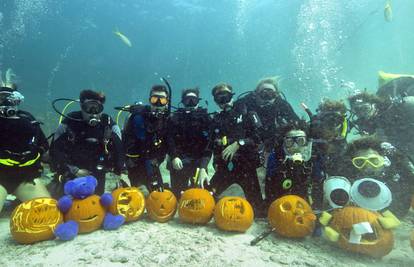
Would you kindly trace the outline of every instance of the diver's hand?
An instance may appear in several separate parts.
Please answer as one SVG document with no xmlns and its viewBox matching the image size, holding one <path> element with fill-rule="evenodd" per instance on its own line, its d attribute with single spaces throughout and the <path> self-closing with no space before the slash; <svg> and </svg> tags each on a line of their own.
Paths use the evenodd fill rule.
<svg viewBox="0 0 414 267">
<path fill-rule="evenodd" d="M 198 186 L 202 188 L 204 188 L 204 187 L 205 182 L 208 186 L 209 184 L 209 177 L 205 169 L 204 168 L 200 168 L 200 169 L 197 181 L 198 182 Z"/>
<path fill-rule="evenodd" d="M 231 161 L 238 150 L 240 146 L 237 142 L 233 142 L 233 143 L 225 148 L 222 153 L 222 158 L 226 161 Z"/>
<path fill-rule="evenodd" d="M 175 170 L 180 170 L 184 167 L 183 166 L 182 162 L 180 158 L 177 157 L 172 160 L 172 165 Z"/>
<path fill-rule="evenodd" d="M 75 173 L 76 177 L 84 177 L 89 175 L 90 174 L 88 170 L 84 169 L 80 169 Z"/>
</svg>

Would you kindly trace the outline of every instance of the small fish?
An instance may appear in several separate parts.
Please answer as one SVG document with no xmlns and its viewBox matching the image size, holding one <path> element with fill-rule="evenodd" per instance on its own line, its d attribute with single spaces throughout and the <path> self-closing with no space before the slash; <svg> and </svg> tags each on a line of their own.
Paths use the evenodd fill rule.
<svg viewBox="0 0 414 267">
<path fill-rule="evenodd" d="M 118 30 L 114 31 L 114 34 L 119 37 L 122 41 L 124 43 L 129 47 L 132 47 L 132 44 L 130 40 L 122 33 Z"/>
<path fill-rule="evenodd" d="M 392 2 L 388 0 L 385 5 L 384 10 L 384 17 L 387 22 L 391 22 L 393 19 L 393 13 L 391 3 Z"/>
</svg>

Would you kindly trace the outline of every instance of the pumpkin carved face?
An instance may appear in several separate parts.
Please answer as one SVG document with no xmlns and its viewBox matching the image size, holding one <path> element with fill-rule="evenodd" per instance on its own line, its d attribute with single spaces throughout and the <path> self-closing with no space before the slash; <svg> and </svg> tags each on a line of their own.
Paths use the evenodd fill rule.
<svg viewBox="0 0 414 267">
<path fill-rule="evenodd" d="M 212 218 L 215 205 L 215 201 L 210 192 L 204 189 L 198 188 L 193 188 L 185 191 L 181 196 L 178 210 L 180 219 L 184 222 L 196 224 L 205 224 L 209 222 Z"/>
<path fill-rule="evenodd" d="M 176 212 L 177 204 L 177 200 L 173 193 L 168 190 L 164 190 L 163 192 L 153 191 L 147 198 L 146 202 L 146 206 L 147 212 L 150 218 L 158 222 L 165 222 L 173 218 Z"/>
<path fill-rule="evenodd" d="M 316 217 L 313 212 L 309 204 L 303 199 L 295 195 L 286 195 L 274 201 L 269 208 L 268 213 L 268 218 L 269 222 L 276 232 L 282 236 L 293 238 L 301 238 L 311 234 L 314 230 Z"/>
<path fill-rule="evenodd" d="M 392 250 L 394 242 L 393 234 L 391 230 L 384 229 L 377 219 L 381 216 L 379 213 L 370 211 L 357 207 L 353 207 L 349 206 L 341 209 L 335 210 L 332 214 L 332 218 L 329 224 L 329 226 L 335 230 L 339 235 L 338 245 L 342 248 L 346 250 L 371 256 L 373 257 L 380 258 L 386 255 Z M 363 234 L 361 236 L 359 242 L 350 243 L 351 236 L 351 232 L 354 231 L 354 226 L 362 223 L 368 223 L 372 229 L 371 233 Z"/>
<path fill-rule="evenodd" d="M 83 199 L 74 199 L 71 207 L 68 212 L 64 215 L 65 221 L 71 220 L 76 221 L 79 225 L 79 233 L 86 233 L 94 231 L 100 228 L 103 222 L 106 212 L 104 208 L 100 203 L 100 197 L 97 195 L 93 195 Z"/>
<path fill-rule="evenodd" d="M 254 213 L 252 208 L 249 202 L 243 198 L 239 197 L 223 197 L 217 204 L 214 210 L 214 216 L 217 227 L 223 230 L 229 231 L 233 231 L 244 232 L 252 225 L 254 217 Z"/>
<path fill-rule="evenodd" d="M 50 198 L 38 198 L 24 202 L 15 208 L 10 218 L 10 230 L 13 237 L 17 242 L 24 244 L 29 244 L 45 240 L 53 239 L 55 234 L 53 234 L 55 227 L 63 222 L 63 215 L 57 207 L 57 200 Z"/>
<path fill-rule="evenodd" d="M 129 187 L 125 188 L 118 188 L 112 192 L 113 200 L 112 204 L 110 205 L 109 210 L 112 214 L 117 215 L 121 215 L 125 217 L 125 221 L 128 222 L 138 220 L 143 213 L 145 206 L 145 199 L 143 194 L 138 188 L 134 187 Z"/>
</svg>

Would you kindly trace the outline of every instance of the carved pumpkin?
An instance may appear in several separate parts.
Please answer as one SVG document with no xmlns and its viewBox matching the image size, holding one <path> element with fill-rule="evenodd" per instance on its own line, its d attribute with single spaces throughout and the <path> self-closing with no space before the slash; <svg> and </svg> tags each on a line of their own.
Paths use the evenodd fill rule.
<svg viewBox="0 0 414 267">
<path fill-rule="evenodd" d="M 126 222 L 134 221 L 139 219 L 143 213 L 145 208 L 145 200 L 144 196 L 140 190 L 136 187 L 129 187 L 125 188 L 118 188 L 112 192 L 113 200 L 112 204 L 110 205 L 109 210 L 112 214 L 117 215 L 122 215 L 125 219 Z"/>
<path fill-rule="evenodd" d="M 214 216 L 217 227 L 223 230 L 229 231 L 233 231 L 244 232 L 252 225 L 254 217 L 254 213 L 252 207 L 249 202 L 245 199 L 241 197 L 223 197 L 216 205 L 214 211 Z"/>
<path fill-rule="evenodd" d="M 146 209 L 148 214 L 150 218 L 158 222 L 166 222 L 174 217 L 177 207 L 177 200 L 173 193 L 167 189 L 162 192 L 156 191 L 151 192 L 151 194 L 147 197 L 146 204 Z"/>
<path fill-rule="evenodd" d="M 215 205 L 215 201 L 210 192 L 204 189 L 198 188 L 193 188 L 185 191 L 182 195 L 180 199 L 179 206 L 178 210 L 180 219 L 184 222 L 196 224 L 205 224 L 209 222 L 212 218 Z"/>
<path fill-rule="evenodd" d="M 39 198 L 31 200 L 22 203 L 15 208 L 10 218 L 10 230 L 13 237 L 17 242 L 24 244 L 29 244 L 45 240 L 54 239 L 54 231 L 57 226 L 63 222 L 63 215 L 57 207 L 57 200 L 50 198 Z"/>
<path fill-rule="evenodd" d="M 386 255 L 392 250 L 394 242 L 393 234 L 391 230 L 384 229 L 378 220 L 381 216 L 379 213 L 367 210 L 357 207 L 353 207 L 349 206 L 332 212 L 332 218 L 328 225 L 339 234 L 338 245 L 342 248 L 346 250 L 367 255 L 378 258 L 380 258 Z M 351 232 L 356 224 L 365 223 L 365 222 L 369 223 L 374 233 L 363 234 L 359 243 L 349 243 Z"/>
<path fill-rule="evenodd" d="M 313 212 L 309 204 L 305 200 L 298 196 L 294 195 L 286 195 L 274 201 L 269 208 L 268 213 L 268 218 L 269 222 L 276 232 L 282 236 L 286 237 L 295 238 L 301 238 L 311 234 L 314 230 L 316 217 Z"/>
<path fill-rule="evenodd" d="M 67 213 L 64 216 L 65 221 L 72 220 L 77 222 L 79 226 L 79 233 L 86 233 L 94 231 L 100 228 L 103 222 L 106 212 L 105 208 L 101 205 L 100 200 L 100 196 L 96 195 L 92 195 L 84 199 L 74 199 L 71 207 Z"/>
</svg>

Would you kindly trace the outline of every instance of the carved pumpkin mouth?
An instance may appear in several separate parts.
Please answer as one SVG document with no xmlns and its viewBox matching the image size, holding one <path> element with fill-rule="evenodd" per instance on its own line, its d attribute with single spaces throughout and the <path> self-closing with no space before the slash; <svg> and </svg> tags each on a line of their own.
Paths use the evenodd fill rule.
<svg viewBox="0 0 414 267">
<path fill-rule="evenodd" d="M 192 199 L 188 200 L 184 200 L 181 205 L 182 208 L 184 208 L 194 211 L 204 210 L 205 206 L 204 200 L 200 199 Z"/>
<path fill-rule="evenodd" d="M 83 222 L 89 222 L 94 220 L 99 216 L 97 215 L 93 215 L 85 219 L 81 219 L 78 221 Z"/>
<path fill-rule="evenodd" d="M 379 241 L 375 228 L 373 226 L 373 233 L 369 233 L 363 234 L 361 236 L 360 245 L 376 245 Z M 344 229 L 343 232 L 343 234 L 346 240 L 349 240 L 352 229 Z"/>
</svg>

